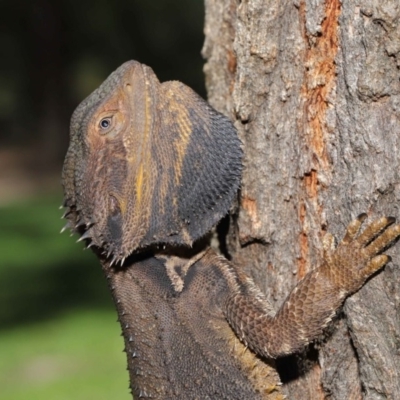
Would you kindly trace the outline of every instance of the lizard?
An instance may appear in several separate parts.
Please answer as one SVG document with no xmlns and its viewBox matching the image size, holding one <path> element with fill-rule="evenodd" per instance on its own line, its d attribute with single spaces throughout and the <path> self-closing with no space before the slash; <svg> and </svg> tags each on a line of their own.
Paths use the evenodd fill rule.
<svg viewBox="0 0 400 400">
<path fill-rule="evenodd" d="M 123 64 L 77 107 L 71 118 L 70 141 L 62 172 L 66 225 L 95 252 L 103 268 L 118 314 L 124 338 L 132 394 L 137 398 L 172 399 L 283 399 L 279 378 L 274 368 L 274 359 L 299 351 L 322 334 L 348 296 L 360 289 L 369 277 L 381 269 L 391 258 L 382 252 L 392 245 L 400 234 L 400 227 L 392 217 L 382 217 L 371 222 L 362 230 L 367 214 L 361 214 L 349 224 L 342 240 L 336 246 L 334 237 L 328 233 L 323 241 L 324 255 L 322 263 L 307 274 L 293 289 L 277 312 L 273 310 L 266 297 L 241 269 L 210 248 L 207 235 L 223 216 L 229 212 L 239 189 L 243 162 L 242 145 L 233 123 L 184 84 L 176 81 L 160 83 L 152 69 L 136 61 L 130 61 Z"/>
</svg>

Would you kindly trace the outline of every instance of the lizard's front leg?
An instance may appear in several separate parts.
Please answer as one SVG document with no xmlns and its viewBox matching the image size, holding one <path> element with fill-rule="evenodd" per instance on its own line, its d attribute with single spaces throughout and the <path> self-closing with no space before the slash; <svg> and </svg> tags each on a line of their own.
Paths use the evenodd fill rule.
<svg viewBox="0 0 400 400">
<path fill-rule="evenodd" d="M 323 265 L 307 274 L 292 291 L 276 315 L 272 315 L 264 305 L 265 300 L 249 279 L 239 279 L 243 284 L 236 285 L 228 297 L 225 308 L 225 314 L 230 324 L 241 339 L 252 349 L 259 354 L 269 357 L 276 357 L 295 352 L 299 350 L 319 335 L 331 320 L 346 297 L 360 289 L 367 279 L 390 261 L 390 257 L 379 253 L 393 242 L 400 234 L 400 225 L 394 225 L 394 218 L 382 218 L 373 222 L 360 234 L 360 228 L 367 215 L 363 214 L 351 222 L 343 239 L 336 249 L 333 244 L 334 240 L 331 235 L 327 235 L 324 241 L 325 255 Z"/>
</svg>

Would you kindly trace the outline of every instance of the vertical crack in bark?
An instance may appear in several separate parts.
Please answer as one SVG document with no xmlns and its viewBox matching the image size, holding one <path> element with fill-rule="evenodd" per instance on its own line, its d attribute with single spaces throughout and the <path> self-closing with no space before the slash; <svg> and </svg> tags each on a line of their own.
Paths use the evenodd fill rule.
<svg viewBox="0 0 400 400">
<path fill-rule="evenodd" d="M 307 266 L 306 264 L 308 259 L 309 249 L 308 238 L 306 233 L 303 228 L 300 234 L 299 240 L 300 242 L 300 256 L 298 260 L 297 275 L 300 281 L 305 275 L 307 271 Z M 301 226 L 304 226 L 304 222 L 306 213 L 306 207 L 303 201 L 300 205 L 299 215 Z"/>
<path fill-rule="evenodd" d="M 305 143 L 311 157 L 310 170 L 303 178 L 304 196 L 300 202 L 299 217 L 302 228 L 299 239 L 300 245 L 300 256 L 298 262 L 299 279 L 303 277 L 310 267 L 307 227 L 308 223 L 307 213 L 313 219 L 320 219 L 322 211 L 318 199 L 320 185 L 318 181 L 318 171 L 329 172 L 331 168 L 327 152 L 326 143 L 328 130 L 326 123 L 326 118 L 329 106 L 329 97 L 336 87 L 336 65 L 335 60 L 338 49 L 338 20 L 341 9 L 340 0 L 325 0 L 325 17 L 321 25 L 320 36 L 312 36 L 307 32 L 306 23 L 306 4 L 305 0 L 300 5 L 300 16 L 302 23 L 304 40 L 306 41 L 305 64 L 306 68 L 301 93 L 304 100 L 303 118 L 301 127 L 304 133 Z"/>
<path fill-rule="evenodd" d="M 300 256 L 298 260 L 298 266 L 297 270 L 298 274 L 298 279 L 301 280 L 310 269 L 309 251 L 309 247 L 308 236 L 306 228 L 306 218 L 307 210 L 306 203 L 303 199 L 300 203 L 299 212 L 299 216 L 301 227 L 303 228 L 300 233 Z M 315 170 L 312 170 L 311 172 L 305 175 L 303 179 L 307 199 L 311 200 L 317 204 L 318 190 L 318 185 L 317 174 Z"/>
<path fill-rule="evenodd" d="M 302 95 L 305 100 L 304 106 L 305 128 L 306 139 L 311 150 L 314 156 L 315 169 L 321 168 L 325 169 L 329 169 L 330 167 L 325 144 L 326 130 L 326 115 L 329 105 L 329 99 L 330 93 L 336 88 L 336 65 L 335 60 L 338 49 L 338 18 L 340 14 L 340 0 L 326 0 L 325 7 L 325 18 L 321 25 L 321 34 L 317 37 L 310 37 L 305 33 L 306 39 L 309 43 L 306 50 L 305 59 L 306 70 L 305 77 L 302 89 Z"/>
</svg>

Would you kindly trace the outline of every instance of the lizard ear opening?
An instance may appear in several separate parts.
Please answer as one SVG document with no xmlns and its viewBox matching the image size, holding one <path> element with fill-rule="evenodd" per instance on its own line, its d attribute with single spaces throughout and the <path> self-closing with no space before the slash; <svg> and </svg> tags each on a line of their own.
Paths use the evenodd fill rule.
<svg viewBox="0 0 400 400">
<path fill-rule="evenodd" d="M 160 131 L 154 137 L 154 152 L 160 155 L 155 158 L 159 164 L 157 170 L 163 172 L 158 174 L 156 187 L 160 194 L 153 197 L 150 227 L 141 245 L 160 243 L 189 245 L 209 232 L 229 210 L 239 187 L 242 169 L 242 158 L 243 154 L 237 132 L 230 120 L 216 111 L 188 87 L 179 82 L 165 82 L 161 87 L 159 102 Z"/>
</svg>

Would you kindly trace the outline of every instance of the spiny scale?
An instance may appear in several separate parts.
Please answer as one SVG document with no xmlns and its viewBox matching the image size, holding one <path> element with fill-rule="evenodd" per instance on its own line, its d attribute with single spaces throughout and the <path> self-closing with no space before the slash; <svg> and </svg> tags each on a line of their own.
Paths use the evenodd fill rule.
<svg viewBox="0 0 400 400">
<path fill-rule="evenodd" d="M 77 241 L 77 243 L 82 241 L 86 239 L 91 239 L 92 234 L 91 234 L 90 230 L 86 230 L 88 231 L 85 231 L 82 235 Z"/>
<path fill-rule="evenodd" d="M 72 222 L 68 221 L 61 230 L 60 232 L 61 234 L 67 230 L 67 229 L 71 229 L 72 227 L 71 223 Z"/>
</svg>

